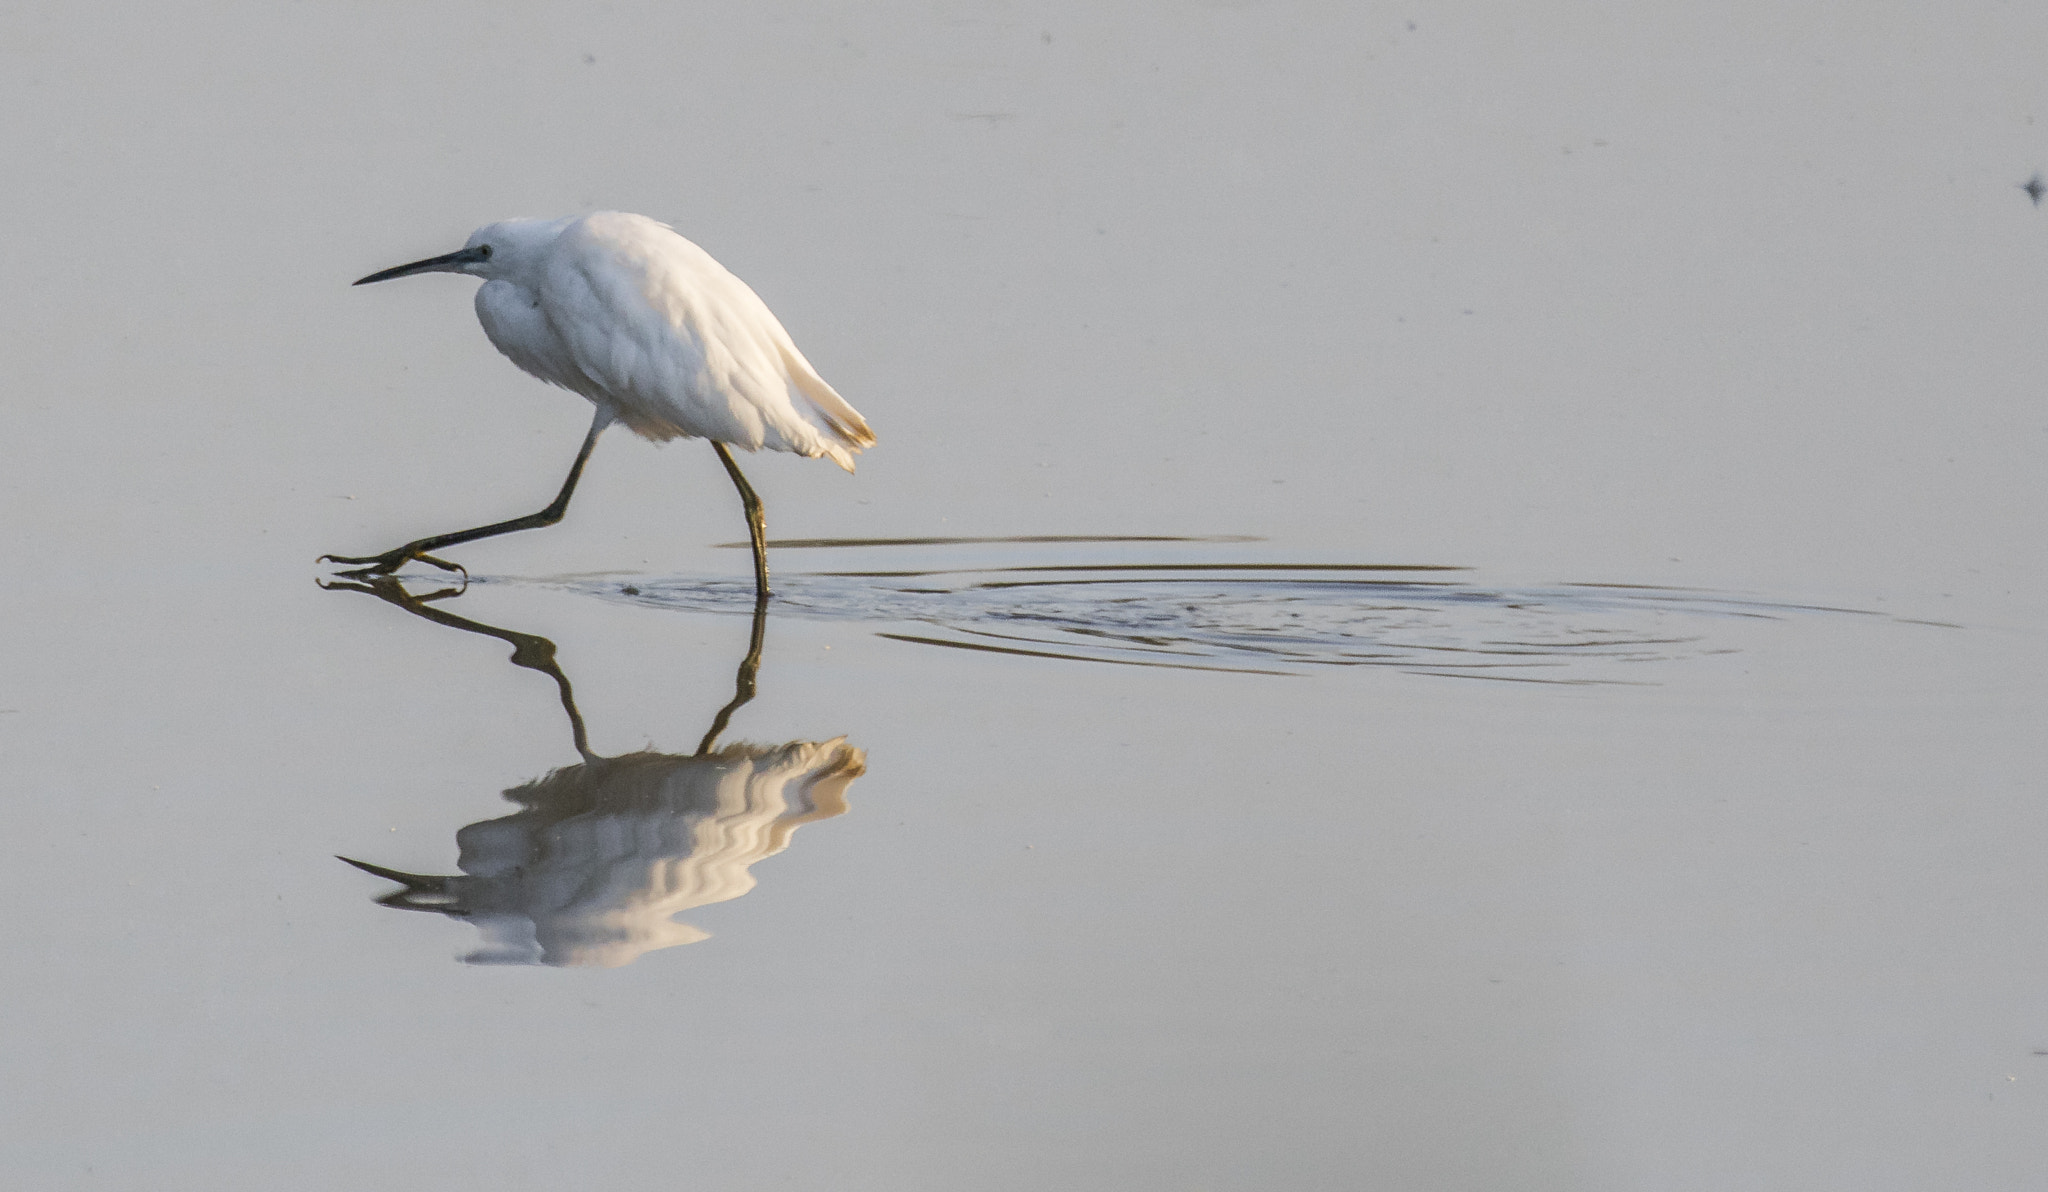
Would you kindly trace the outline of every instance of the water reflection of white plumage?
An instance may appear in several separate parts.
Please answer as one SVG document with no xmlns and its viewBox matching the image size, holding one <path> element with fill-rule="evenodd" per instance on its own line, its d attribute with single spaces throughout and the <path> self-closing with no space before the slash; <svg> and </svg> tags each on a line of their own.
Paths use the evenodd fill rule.
<svg viewBox="0 0 2048 1192">
<path fill-rule="evenodd" d="M 379 903 L 396 908 L 436 912 L 469 920 L 484 938 L 464 959 L 471 963 L 617 967 L 650 951 L 700 941 L 708 933 L 674 918 L 687 910 L 739 897 L 754 887 L 753 864 L 784 850 L 798 825 L 844 813 L 846 787 L 864 771 L 864 752 L 839 739 L 768 746 L 740 743 L 718 748 L 715 741 L 733 710 L 752 697 L 766 604 L 757 605 L 752 646 L 739 674 L 738 689 L 694 755 L 646 751 L 610 758 L 590 754 L 566 676 L 555 666 L 551 641 L 463 619 L 426 603 L 387 579 L 337 586 L 369 592 L 427 619 L 512 642 L 515 663 L 555 677 L 583 760 L 504 793 L 521 811 L 459 829 L 459 876 L 414 875 L 343 857 L 351 864 L 402 885 Z"/>
<path fill-rule="evenodd" d="M 673 918 L 687 910 L 740 897 L 755 886 L 750 866 L 785 849 L 796 826 L 845 812 L 845 788 L 863 771 L 863 753 L 841 739 L 769 747 L 736 743 L 703 757 L 643 752 L 571 765 L 504 794 L 523 809 L 513 815 L 468 825 L 457 832 L 461 876 L 421 877 L 354 863 L 406 886 L 382 901 L 387 905 L 464 917 L 482 933 L 483 944 L 463 958 L 472 963 L 620 966 L 650 951 L 703 940 L 708 933 Z"/>
</svg>

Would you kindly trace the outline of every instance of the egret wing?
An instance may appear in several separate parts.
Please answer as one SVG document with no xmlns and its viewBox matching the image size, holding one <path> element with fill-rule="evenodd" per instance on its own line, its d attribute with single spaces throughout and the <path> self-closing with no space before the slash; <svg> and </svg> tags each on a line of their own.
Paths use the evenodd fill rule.
<svg viewBox="0 0 2048 1192">
<path fill-rule="evenodd" d="M 574 224 L 560 236 L 543 272 L 540 307 L 581 384 L 568 386 L 617 409 L 618 415 L 638 432 L 651 438 L 706 437 L 752 450 L 763 447 L 834 459 L 851 470 L 850 452 L 874 440 L 857 413 L 814 373 L 760 297 L 701 249 L 653 220 L 609 213 Z"/>
</svg>

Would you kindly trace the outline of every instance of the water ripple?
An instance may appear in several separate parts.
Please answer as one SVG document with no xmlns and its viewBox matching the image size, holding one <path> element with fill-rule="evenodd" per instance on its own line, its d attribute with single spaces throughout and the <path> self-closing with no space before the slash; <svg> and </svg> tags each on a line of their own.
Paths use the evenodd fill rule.
<svg viewBox="0 0 2048 1192">
<path fill-rule="evenodd" d="M 775 615 L 877 624 L 882 637 L 917 644 L 1089 662 L 1287 675 L 1344 667 L 1381 667 L 1434 676 L 1565 683 L 1640 683 L 1653 681 L 1645 665 L 1739 651 L 1742 624 L 1810 617 L 1885 617 L 1872 611 L 1775 601 L 1697 590 L 1599 583 L 1495 588 L 1453 578 L 1462 568 L 1426 565 L 1146 562 L 916 570 L 777 573 Z M 521 580 L 480 578 L 479 582 L 521 583 L 672 610 L 742 615 L 752 611 L 752 586 L 740 579 L 606 574 Z"/>
</svg>

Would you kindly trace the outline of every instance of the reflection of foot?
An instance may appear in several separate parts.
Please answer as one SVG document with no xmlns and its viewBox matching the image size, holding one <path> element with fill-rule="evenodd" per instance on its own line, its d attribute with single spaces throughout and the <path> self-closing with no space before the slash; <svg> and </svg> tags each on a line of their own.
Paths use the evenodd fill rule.
<svg viewBox="0 0 2048 1192">
<path fill-rule="evenodd" d="M 391 574 L 408 561 L 417 560 L 449 572 L 461 574 L 466 581 L 468 574 L 462 566 L 427 554 L 414 552 L 407 547 L 401 547 L 377 556 L 351 557 L 328 554 L 320 556 L 316 563 L 366 564 L 346 570 L 340 573 L 352 577 L 365 577 Z"/>
<path fill-rule="evenodd" d="M 357 591 L 370 594 L 405 607 L 410 607 L 462 595 L 466 590 L 468 576 L 465 572 L 463 587 L 445 587 L 421 594 L 409 592 L 397 577 L 388 573 L 368 573 L 364 570 L 342 572 L 343 579 L 316 577 L 316 585 L 325 590 Z"/>
</svg>

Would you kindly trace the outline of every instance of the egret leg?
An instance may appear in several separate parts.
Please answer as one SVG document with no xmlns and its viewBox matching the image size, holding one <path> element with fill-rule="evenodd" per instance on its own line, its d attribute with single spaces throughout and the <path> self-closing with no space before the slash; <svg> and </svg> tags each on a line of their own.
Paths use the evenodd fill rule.
<svg viewBox="0 0 2048 1192">
<path fill-rule="evenodd" d="M 378 556 L 354 557 L 324 555 L 317 561 L 366 565 L 344 574 L 357 575 L 389 574 L 411 559 L 418 559 L 450 571 L 463 571 L 460 566 L 433 557 L 429 552 L 449 546 L 523 530 L 553 525 L 561 520 L 599 435 L 610 423 L 610 418 L 601 412 L 594 421 L 556 498 L 545 508 L 537 513 L 470 529 L 446 533 L 416 540 Z"/>
<path fill-rule="evenodd" d="M 764 513 L 760 500 L 737 467 L 727 447 L 722 443 L 713 441 L 712 446 L 738 490 L 742 500 L 750 530 L 755 574 L 757 598 L 764 599 L 770 594 L 766 555 Z"/>
</svg>

